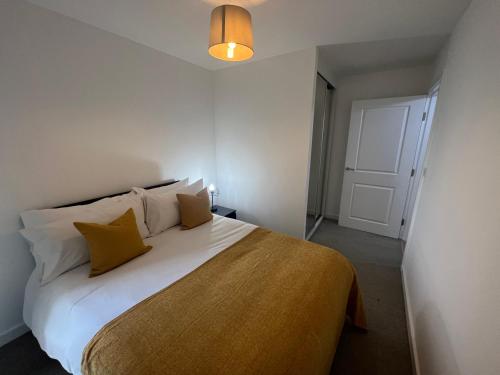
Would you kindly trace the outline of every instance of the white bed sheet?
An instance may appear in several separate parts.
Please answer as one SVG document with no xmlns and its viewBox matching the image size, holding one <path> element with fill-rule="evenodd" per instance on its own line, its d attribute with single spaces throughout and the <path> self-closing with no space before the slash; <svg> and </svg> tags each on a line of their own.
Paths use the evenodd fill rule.
<svg viewBox="0 0 500 375">
<path fill-rule="evenodd" d="M 41 347 L 49 356 L 58 360 L 66 370 L 74 374 L 81 374 L 81 358 L 85 346 L 100 329 L 110 321 L 134 305 L 185 276 L 208 260 L 247 235 L 257 227 L 243 222 L 214 215 L 213 221 L 187 231 L 182 231 L 179 227 L 175 227 L 145 241 L 154 247 L 151 251 L 103 275 L 93 278 L 88 278 L 89 264 L 83 265 L 62 275 L 42 288 L 37 283 L 36 269 L 30 279 L 26 291 L 24 314 L 26 324 L 31 328 Z"/>
</svg>

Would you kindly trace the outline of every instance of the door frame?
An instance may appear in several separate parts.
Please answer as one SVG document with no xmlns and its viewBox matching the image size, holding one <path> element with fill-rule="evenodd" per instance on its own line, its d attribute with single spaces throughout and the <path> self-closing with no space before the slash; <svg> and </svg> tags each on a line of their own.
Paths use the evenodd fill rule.
<svg viewBox="0 0 500 375">
<path fill-rule="evenodd" d="M 427 157 L 431 140 L 434 122 L 437 110 L 437 102 L 432 116 L 429 115 L 430 105 L 434 96 L 438 97 L 441 83 L 439 79 L 431 88 L 428 93 L 425 109 L 426 117 L 423 124 L 419 138 L 419 142 L 413 165 L 413 169 L 415 170 L 414 177 L 411 179 L 404 210 L 403 217 L 406 223 L 401 227 L 399 237 L 402 241 L 407 241 L 414 221 L 414 216 L 417 209 L 418 203 L 417 197 L 419 196 L 425 174 Z"/>
<path fill-rule="evenodd" d="M 309 150 L 308 176 L 307 180 L 306 209 L 305 216 L 306 214 L 306 221 L 304 225 L 304 239 L 309 240 L 317 230 L 324 218 L 324 214 L 326 207 L 327 192 L 329 179 L 329 175 L 328 173 L 330 166 L 331 149 L 332 141 L 331 143 L 333 119 L 335 111 L 334 105 L 336 87 L 334 83 L 333 83 L 317 70 L 315 73 L 314 88 L 314 99 L 317 90 L 316 83 L 316 78 L 318 76 L 326 82 L 327 86 L 327 91 L 331 91 L 331 94 L 329 106 L 325 104 L 325 114 L 328 107 L 330 108 L 328 115 L 328 122 L 324 125 L 323 130 L 326 131 L 325 144 L 326 152 L 323 165 L 324 171 L 322 182 L 321 181 L 323 192 L 320 204 L 321 210 L 321 214 L 316 221 L 315 224 L 311 230 L 307 231 L 307 223 L 309 191 L 309 186 L 311 163 L 311 155 L 312 149 Z M 315 102 L 313 99 L 313 109 L 312 107 L 313 118 L 310 147 L 312 147 L 312 140 L 314 128 L 314 118 Z"/>
</svg>

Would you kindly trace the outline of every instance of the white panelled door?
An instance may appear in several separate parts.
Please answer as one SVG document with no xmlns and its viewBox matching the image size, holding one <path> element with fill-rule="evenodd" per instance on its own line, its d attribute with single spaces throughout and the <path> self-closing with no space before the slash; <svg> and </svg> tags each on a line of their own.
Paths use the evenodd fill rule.
<svg viewBox="0 0 500 375">
<path fill-rule="evenodd" d="M 399 236 L 417 145 L 425 107 L 426 96 L 357 101 L 353 101 L 349 132 L 339 220 L 340 225 L 395 238 Z"/>
</svg>

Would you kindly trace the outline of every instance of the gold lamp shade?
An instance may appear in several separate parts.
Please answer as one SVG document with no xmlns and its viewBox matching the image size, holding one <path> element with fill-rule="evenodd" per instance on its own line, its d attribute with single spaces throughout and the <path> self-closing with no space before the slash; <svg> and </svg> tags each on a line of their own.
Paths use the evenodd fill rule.
<svg viewBox="0 0 500 375">
<path fill-rule="evenodd" d="M 250 13 L 245 9 L 241 7 L 233 5 L 222 5 L 214 9 L 211 14 L 209 47 L 208 51 L 211 56 L 226 61 L 241 61 L 249 59 L 253 56 L 253 40 L 251 18 Z"/>
</svg>

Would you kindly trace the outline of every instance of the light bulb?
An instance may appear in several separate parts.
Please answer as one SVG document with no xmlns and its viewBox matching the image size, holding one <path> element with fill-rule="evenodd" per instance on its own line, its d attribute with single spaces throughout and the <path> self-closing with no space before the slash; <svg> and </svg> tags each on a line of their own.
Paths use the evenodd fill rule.
<svg viewBox="0 0 500 375">
<path fill-rule="evenodd" d="M 236 43 L 232 42 L 229 42 L 228 44 L 227 57 L 230 58 L 234 58 L 234 50 L 236 46 Z"/>
<path fill-rule="evenodd" d="M 214 192 L 215 190 L 215 186 L 212 184 L 211 183 L 208 187 L 209 192 Z"/>
</svg>

